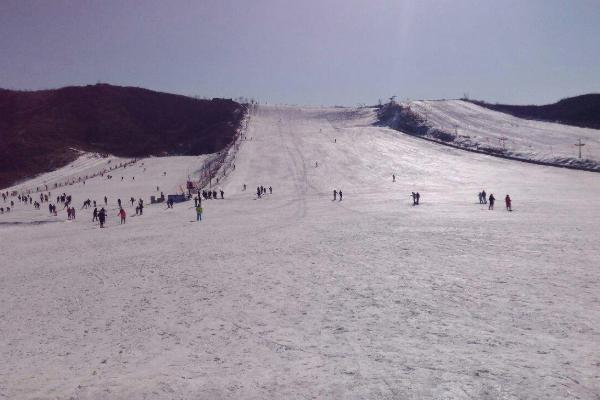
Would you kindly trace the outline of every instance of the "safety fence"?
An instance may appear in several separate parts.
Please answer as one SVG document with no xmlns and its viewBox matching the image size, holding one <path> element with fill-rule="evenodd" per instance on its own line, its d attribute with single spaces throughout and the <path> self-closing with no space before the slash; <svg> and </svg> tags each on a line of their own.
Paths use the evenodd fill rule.
<svg viewBox="0 0 600 400">
<path fill-rule="evenodd" d="M 249 105 L 246 116 L 242 122 L 240 127 L 225 148 L 205 161 L 202 167 L 196 172 L 195 176 L 190 178 L 187 184 L 187 188 L 189 192 L 213 187 L 213 185 L 218 185 L 220 180 L 226 177 L 231 171 L 235 170 L 235 160 L 242 141 L 245 140 L 249 122 L 250 115 L 255 109 L 255 105 Z"/>
</svg>

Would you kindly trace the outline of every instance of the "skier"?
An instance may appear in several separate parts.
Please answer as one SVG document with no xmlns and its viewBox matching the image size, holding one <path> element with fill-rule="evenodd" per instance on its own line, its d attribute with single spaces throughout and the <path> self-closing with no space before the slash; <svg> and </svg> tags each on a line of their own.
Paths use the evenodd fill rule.
<svg viewBox="0 0 600 400">
<path fill-rule="evenodd" d="M 105 205 L 107 205 L 107 198 L 105 195 L 104 198 Z"/>
<path fill-rule="evenodd" d="M 247 190 L 246 189 L 246 184 L 243 184 L 243 191 Z"/>
<path fill-rule="evenodd" d="M 416 192 L 416 205 L 419 205 L 420 197 L 420 196 L 419 192 Z"/>
<path fill-rule="evenodd" d="M 484 189 L 481 194 L 482 194 L 483 204 L 487 204 L 487 195 Z"/>
<path fill-rule="evenodd" d="M 224 199 L 224 191 L 221 189 L 220 191 L 221 199 Z"/>
<path fill-rule="evenodd" d="M 118 207 L 121 208 L 122 208 L 121 205 L 121 200 L 119 197 L 118 202 Z"/>
<path fill-rule="evenodd" d="M 139 202 L 139 215 L 143 215 L 143 207 L 144 209 L 143 202 L 143 201 L 140 197 Z"/>
<path fill-rule="evenodd" d="M 104 224 L 106 219 L 106 212 L 104 208 L 101 208 L 101 209 L 98 214 L 98 219 L 100 224 L 100 228 L 104 228 Z"/>
<path fill-rule="evenodd" d="M 510 196 L 507 194 L 505 198 L 505 202 L 507 211 L 512 211 L 512 207 L 511 206 L 512 202 Z"/>
<path fill-rule="evenodd" d="M 132 207 L 133 205 L 135 200 L 132 196 L 130 199 L 131 205 Z"/>
<path fill-rule="evenodd" d="M 120 208 L 120 210 L 118 214 L 120 218 L 120 224 L 125 224 L 126 222 L 126 213 L 124 209 L 122 208 Z"/>
<path fill-rule="evenodd" d="M 339 190 L 339 201 L 343 201 L 342 200 L 343 195 L 341 190 Z"/>
<path fill-rule="evenodd" d="M 196 207 L 196 211 L 197 221 L 201 221 L 202 217 L 202 214 L 203 210 L 200 204 Z"/>
<path fill-rule="evenodd" d="M 396 180 L 395 174 L 392 175 L 393 179 L 393 182 L 397 181 Z"/>
<path fill-rule="evenodd" d="M 273 191 L 271 186 L 270 185 L 269 190 L 270 194 L 272 194 L 272 190 Z"/>
<path fill-rule="evenodd" d="M 260 187 L 257 187 L 257 197 L 260 198 L 261 196 L 262 191 L 261 191 Z"/>
<path fill-rule="evenodd" d="M 93 217 L 92 222 L 97 221 L 98 219 L 98 209 L 96 208 L 94 208 L 93 213 Z"/>
<path fill-rule="evenodd" d="M 333 192 L 333 200 L 335 201 L 337 197 L 337 190 L 334 189 Z"/>
<path fill-rule="evenodd" d="M 478 193 L 479 203 L 482 204 L 483 204 L 482 192 L 480 192 Z"/>
<path fill-rule="evenodd" d="M 411 196 L 413 200 L 413 205 L 414 207 L 417 203 L 416 202 L 416 194 L 415 192 L 411 192 Z"/>
<path fill-rule="evenodd" d="M 489 197 L 489 205 L 488 209 L 491 210 L 493 210 L 494 205 L 495 201 L 495 196 L 494 198 L 493 194 L 490 194 Z"/>
</svg>

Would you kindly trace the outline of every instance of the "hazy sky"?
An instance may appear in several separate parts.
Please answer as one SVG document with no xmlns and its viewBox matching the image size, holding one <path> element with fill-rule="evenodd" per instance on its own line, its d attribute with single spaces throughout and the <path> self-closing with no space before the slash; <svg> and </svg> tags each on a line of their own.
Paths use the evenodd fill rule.
<svg viewBox="0 0 600 400">
<path fill-rule="evenodd" d="M 102 82 L 136 86 L 176 93 L 214 97 L 253 97 L 271 103 L 320 104 L 342 104 L 372 103 L 395 94 L 400 98 L 459 98 L 466 92 L 473 98 L 513 103 L 545 103 L 576 94 L 600 91 L 600 0 L 517 0 L 513 1 L 485 0 L 207 0 L 188 1 L 158 0 L 122 1 L 0 0 L 0 87 L 16 89 L 37 89 Z"/>
</svg>

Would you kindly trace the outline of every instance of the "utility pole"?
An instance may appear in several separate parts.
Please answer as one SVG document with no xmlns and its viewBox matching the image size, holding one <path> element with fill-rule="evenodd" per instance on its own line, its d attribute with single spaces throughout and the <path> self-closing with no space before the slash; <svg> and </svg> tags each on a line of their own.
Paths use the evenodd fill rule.
<svg viewBox="0 0 600 400">
<path fill-rule="evenodd" d="M 574 145 L 578 147 L 579 153 L 579 159 L 583 158 L 582 157 L 582 155 L 581 150 L 584 145 L 585 147 L 585 143 L 581 143 L 581 139 L 578 139 L 578 143 Z"/>
<path fill-rule="evenodd" d="M 504 151 L 505 149 L 505 141 L 508 140 L 506 137 L 500 137 L 498 140 L 502 143 L 502 147 Z"/>
</svg>

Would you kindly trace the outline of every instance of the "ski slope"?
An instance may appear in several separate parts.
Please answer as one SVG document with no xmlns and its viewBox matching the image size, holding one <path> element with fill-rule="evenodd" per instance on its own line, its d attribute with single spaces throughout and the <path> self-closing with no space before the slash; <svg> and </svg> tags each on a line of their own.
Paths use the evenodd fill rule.
<svg viewBox="0 0 600 400">
<path fill-rule="evenodd" d="M 272 107 L 262 107 L 252 116 L 232 173 L 221 183 L 226 199 L 204 201 L 203 221 L 196 224 L 193 204 L 150 205 L 137 217 L 127 202 L 127 224 L 118 225 L 115 198 L 150 197 L 159 185 L 167 194 L 184 184 L 187 174 L 202 165 L 203 157 L 146 158 L 108 179 L 100 176 L 67 188 L 78 208 L 87 197 L 99 201 L 108 194 L 109 214 L 106 230 L 91 223 L 91 211 L 78 209 L 77 220 L 68 222 L 62 210 L 56 218 L 17 203 L 10 214 L 0 215 L 0 397 L 12 399 L 303 399 L 308 398 L 379 399 L 597 399 L 600 394 L 600 297 L 599 266 L 600 174 L 526 164 L 458 150 L 371 125 L 375 117 L 370 109 Z M 484 189 L 499 199 L 492 212 L 477 203 L 477 193 Z M 256 199 L 257 185 L 272 186 L 273 193 Z M 504 211 L 502 199 L 509 192 L 515 212 Z M 414 208 L 408 195 L 419 190 L 422 204 Z M 343 190 L 343 201 L 332 201 L 334 189 Z"/>
<path fill-rule="evenodd" d="M 561 124 L 522 119 L 511 115 L 495 111 L 461 100 L 438 100 L 436 101 L 413 101 L 402 103 L 423 118 L 433 127 L 458 135 L 456 144 L 463 147 L 472 148 L 481 147 L 505 148 L 509 155 L 530 160 L 569 165 L 574 163 L 578 157 L 578 149 L 575 145 L 580 138 L 585 145 L 582 149 L 582 158 L 598 163 L 600 162 L 600 130 L 575 127 Z"/>
</svg>

